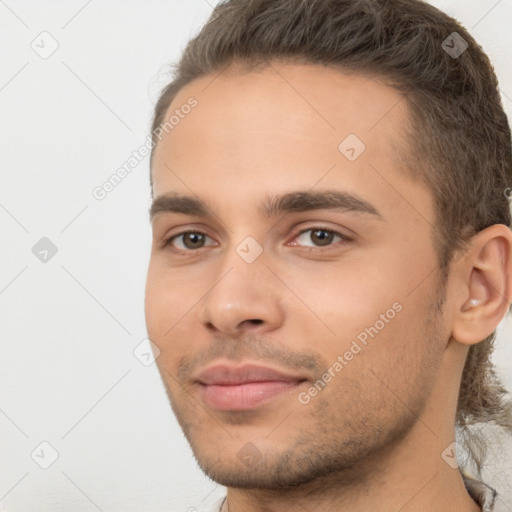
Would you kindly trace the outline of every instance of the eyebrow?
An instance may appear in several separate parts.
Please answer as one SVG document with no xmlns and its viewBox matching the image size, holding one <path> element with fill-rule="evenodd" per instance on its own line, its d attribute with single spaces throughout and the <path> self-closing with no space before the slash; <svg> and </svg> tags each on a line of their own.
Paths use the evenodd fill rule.
<svg viewBox="0 0 512 512">
<path fill-rule="evenodd" d="M 330 190 L 325 191 L 298 191 L 268 198 L 260 207 L 259 212 L 266 217 L 274 217 L 288 213 L 328 209 L 369 215 L 383 221 L 383 216 L 374 205 L 352 193 Z M 164 194 L 155 198 L 149 210 L 150 220 L 160 213 L 176 213 L 204 217 L 212 216 L 209 208 L 205 202 L 197 198 L 171 193 L 173 194 Z"/>
</svg>

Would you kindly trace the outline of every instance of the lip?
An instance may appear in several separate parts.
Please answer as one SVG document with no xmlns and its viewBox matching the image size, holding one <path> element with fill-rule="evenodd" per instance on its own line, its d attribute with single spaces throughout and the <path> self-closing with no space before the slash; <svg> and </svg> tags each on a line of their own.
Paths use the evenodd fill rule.
<svg viewBox="0 0 512 512">
<path fill-rule="evenodd" d="M 301 375 L 292 375 L 272 368 L 249 364 L 236 367 L 219 364 L 208 368 L 197 375 L 194 380 L 199 384 L 201 399 L 211 408 L 223 411 L 238 411 L 249 410 L 297 387 L 308 379 Z"/>
<path fill-rule="evenodd" d="M 218 364 L 208 368 L 197 375 L 194 380 L 207 385 L 236 385 L 259 382 L 276 381 L 291 381 L 306 380 L 306 377 L 299 375 L 292 375 L 267 367 L 251 364 L 246 364 L 236 367 L 223 364 Z"/>
</svg>

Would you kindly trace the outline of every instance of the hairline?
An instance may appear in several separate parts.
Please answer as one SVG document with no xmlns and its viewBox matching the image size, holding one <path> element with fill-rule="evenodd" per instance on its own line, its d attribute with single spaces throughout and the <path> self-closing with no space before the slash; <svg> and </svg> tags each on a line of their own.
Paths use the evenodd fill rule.
<svg viewBox="0 0 512 512">
<path fill-rule="evenodd" d="M 163 122 L 173 103 L 185 87 L 210 75 L 218 75 L 225 73 L 229 76 L 238 76 L 245 74 L 264 71 L 276 63 L 320 66 L 332 69 L 342 74 L 364 77 L 379 84 L 393 89 L 402 95 L 405 101 L 406 109 L 406 121 L 390 140 L 389 144 L 399 172 L 413 183 L 423 183 L 426 187 L 433 205 L 434 215 L 433 223 L 430 228 L 430 236 L 437 258 L 439 269 L 443 271 L 443 275 L 448 275 L 448 256 L 445 252 L 445 244 L 443 236 L 439 232 L 443 225 L 442 220 L 436 206 L 436 197 L 434 189 L 426 177 L 427 173 L 433 168 L 433 162 L 428 161 L 419 163 L 417 159 L 419 149 L 414 141 L 420 137 L 426 137 L 425 130 L 420 123 L 422 113 L 414 103 L 410 101 L 409 96 L 413 97 L 421 89 L 417 88 L 405 90 L 404 84 L 388 73 L 372 70 L 371 65 L 367 68 L 358 66 L 352 66 L 341 63 L 320 62 L 302 54 L 268 57 L 234 57 L 228 62 L 221 66 L 200 74 L 187 81 L 177 79 L 169 83 L 177 87 L 172 97 L 167 98 L 166 106 L 155 115 L 152 125 L 152 133 Z M 150 158 L 150 175 L 151 195 L 154 199 L 153 188 L 153 163 L 158 144 L 156 142 L 151 149 Z"/>
</svg>

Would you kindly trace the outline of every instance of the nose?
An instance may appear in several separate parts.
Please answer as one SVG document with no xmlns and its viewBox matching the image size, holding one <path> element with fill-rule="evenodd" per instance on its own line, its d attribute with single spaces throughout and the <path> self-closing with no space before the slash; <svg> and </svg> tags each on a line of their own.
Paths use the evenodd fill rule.
<svg viewBox="0 0 512 512">
<path fill-rule="evenodd" d="M 284 321 L 284 311 L 282 305 L 282 286 L 279 290 L 278 282 L 266 266 L 263 256 L 253 263 L 246 263 L 234 250 L 232 255 L 224 260 L 221 271 L 216 274 L 216 280 L 202 302 L 200 315 L 200 319 L 204 326 L 214 334 L 219 334 L 235 338 L 247 333 L 262 334 L 272 331 L 280 327 Z"/>
</svg>

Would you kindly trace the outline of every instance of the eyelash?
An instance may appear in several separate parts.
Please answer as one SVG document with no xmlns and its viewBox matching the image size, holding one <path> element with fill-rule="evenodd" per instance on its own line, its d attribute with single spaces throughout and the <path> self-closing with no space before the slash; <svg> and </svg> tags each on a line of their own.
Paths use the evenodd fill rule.
<svg viewBox="0 0 512 512">
<path fill-rule="evenodd" d="M 198 249 L 182 249 L 176 248 L 171 245 L 172 241 L 187 234 L 199 234 L 209 238 L 207 234 L 198 230 L 188 230 L 173 235 L 167 238 L 161 243 L 164 248 L 171 246 L 172 250 L 179 252 L 196 252 L 205 247 L 201 247 Z M 338 237 L 342 239 L 337 242 L 343 244 L 351 241 L 352 239 L 338 231 L 320 226 L 312 226 L 314 227 L 307 228 L 300 231 L 294 236 L 293 241 L 305 233 L 319 231 L 323 231 Z M 319 250 L 326 251 L 334 245 L 334 243 L 324 246 L 301 246 L 297 244 L 293 246 L 307 248 L 310 250 L 308 251 Z"/>
</svg>

